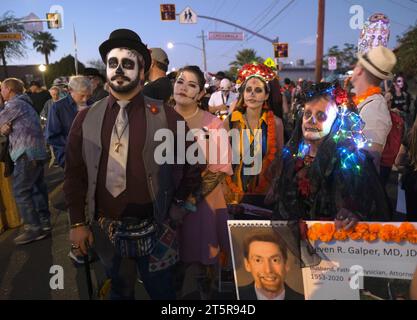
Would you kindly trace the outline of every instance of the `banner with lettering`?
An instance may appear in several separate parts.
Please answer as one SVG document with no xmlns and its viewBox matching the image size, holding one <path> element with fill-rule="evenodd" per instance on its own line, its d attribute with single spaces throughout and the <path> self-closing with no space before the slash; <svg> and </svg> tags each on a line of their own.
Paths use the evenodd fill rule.
<svg viewBox="0 0 417 320">
<path fill-rule="evenodd" d="M 341 300 L 385 300 L 408 299 L 410 283 L 417 266 L 417 223 L 382 223 L 360 222 L 353 230 L 347 231 L 340 230 L 336 231 L 333 223 L 327 223 L 311 221 L 308 224 L 308 238 L 322 260 L 319 265 L 302 269 L 304 286 L 305 299 L 314 300 L 332 299 Z"/>
</svg>

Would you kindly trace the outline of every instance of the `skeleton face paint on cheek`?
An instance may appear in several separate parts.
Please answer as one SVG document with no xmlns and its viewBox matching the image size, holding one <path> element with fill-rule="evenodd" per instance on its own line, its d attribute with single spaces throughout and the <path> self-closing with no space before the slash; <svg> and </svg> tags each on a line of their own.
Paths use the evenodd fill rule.
<svg viewBox="0 0 417 320">
<path fill-rule="evenodd" d="M 302 127 L 304 139 L 308 141 L 315 141 L 320 140 L 329 134 L 332 126 L 337 116 L 337 108 L 335 104 L 324 99 L 322 99 L 306 105 L 303 118 L 303 122 Z"/>
<path fill-rule="evenodd" d="M 142 65 L 138 64 L 138 61 L 143 61 L 142 57 L 135 52 L 131 50 L 123 48 L 116 48 L 111 50 L 108 54 L 107 59 L 107 79 L 111 88 L 117 92 L 124 93 L 129 92 L 136 88 L 140 81 L 140 73 L 143 73 Z"/>
</svg>

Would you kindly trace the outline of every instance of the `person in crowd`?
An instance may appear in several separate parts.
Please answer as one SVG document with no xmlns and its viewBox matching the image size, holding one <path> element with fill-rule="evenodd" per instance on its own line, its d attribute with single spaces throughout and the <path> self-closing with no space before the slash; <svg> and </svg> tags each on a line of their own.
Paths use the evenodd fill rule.
<svg viewBox="0 0 417 320">
<path fill-rule="evenodd" d="M 44 180 L 44 164 L 47 158 L 46 146 L 41 127 L 38 115 L 29 102 L 27 98 L 23 93 L 24 89 L 24 85 L 21 80 L 14 78 L 8 78 L 3 81 L 1 85 L 1 95 L 5 102 L 5 106 L 0 112 L 0 133 L 9 137 L 9 148 L 11 160 L 14 162 L 14 168 L 12 176 L 13 191 L 17 206 L 24 223 L 24 232 L 13 240 L 18 245 L 26 244 L 47 237 L 51 229 L 47 187 Z"/>
<path fill-rule="evenodd" d="M 254 281 L 248 285 L 238 288 L 239 296 L 240 300 L 304 300 L 304 295 L 297 292 L 292 289 L 285 283 L 287 274 L 290 269 L 288 262 L 288 251 L 287 246 L 283 239 L 275 232 L 253 232 L 246 236 L 243 245 L 244 265 L 247 272 L 251 273 Z"/>
<path fill-rule="evenodd" d="M 104 89 L 104 85 L 106 82 L 105 77 L 100 73 L 98 69 L 94 68 L 85 68 L 84 73 L 85 76 L 90 80 L 92 89 L 92 94 L 90 98 L 89 99 L 88 104 L 91 105 L 98 101 L 108 96 L 108 92 Z"/>
<path fill-rule="evenodd" d="M 60 99 L 61 99 L 67 96 L 68 92 L 68 80 L 67 78 L 62 76 L 55 79 L 54 80 L 52 84 L 53 86 L 57 86 L 60 90 Z"/>
<path fill-rule="evenodd" d="M 164 50 L 160 48 L 151 48 L 150 51 L 151 51 L 152 63 L 150 69 L 147 74 L 148 83 L 145 85 L 143 93 L 147 96 L 154 99 L 161 100 L 167 103 L 171 97 L 173 88 L 171 81 L 166 75 L 168 70 L 169 62 L 168 56 Z"/>
<path fill-rule="evenodd" d="M 220 81 L 220 86 L 219 90 L 211 95 L 209 102 L 209 112 L 213 114 L 222 111 L 228 111 L 231 105 L 237 98 L 236 94 L 232 92 L 232 84 L 230 80 L 225 78 Z"/>
<path fill-rule="evenodd" d="M 308 87 L 305 93 L 304 104 L 304 110 L 302 120 L 298 123 L 290 140 L 283 151 L 283 165 L 282 174 L 275 188 L 277 201 L 274 216 L 277 220 L 335 220 L 337 228 L 351 229 L 359 220 L 375 220 L 386 221 L 390 219 L 391 213 L 388 200 L 370 156 L 362 147 L 368 142 L 362 132 L 364 125 L 359 116 L 346 108 L 347 94 L 340 88 L 327 83 L 322 83 Z"/>
<path fill-rule="evenodd" d="M 58 86 L 52 86 L 49 90 L 50 96 L 51 94 L 51 99 L 47 100 L 40 114 L 41 122 L 42 125 L 45 126 L 51 106 L 61 98 L 60 94 L 60 90 Z"/>
<path fill-rule="evenodd" d="M 380 160 L 387 138 L 392 126 L 392 122 L 386 101 L 381 94 L 380 84 L 384 80 L 393 79 L 392 70 L 396 64 L 397 60 L 394 53 L 390 49 L 380 46 L 370 50 L 368 53 L 358 55 L 359 60 L 354 69 L 351 81 L 356 93 L 354 101 L 365 124 L 364 133 L 371 142 L 365 148 L 370 152 L 374 159 L 375 167 L 379 170 L 380 164 Z"/>
<path fill-rule="evenodd" d="M 205 155 L 206 168 L 202 175 L 202 181 L 201 190 L 196 200 L 195 210 L 184 217 L 182 224 L 179 228 L 179 248 L 181 262 L 196 272 L 197 276 L 192 281 L 194 285 L 200 289 L 200 298 L 209 299 L 214 278 L 207 275 L 216 273 L 215 269 L 222 254 L 229 256 L 230 252 L 228 239 L 227 226 L 228 214 L 221 183 L 225 176 L 233 173 L 231 163 L 231 149 L 228 142 L 228 133 L 220 119 L 208 112 L 200 109 L 199 102 L 204 95 L 205 91 L 204 87 L 205 83 L 204 75 L 198 66 L 187 66 L 179 70 L 178 77 L 174 86 L 174 96 L 175 104 L 174 108 L 186 121 L 189 128 L 199 130 L 196 134 L 196 138 Z M 215 153 L 210 152 L 215 149 Z"/>
<path fill-rule="evenodd" d="M 173 266 L 177 261 L 175 228 L 187 213 L 186 204 L 191 192 L 199 188 L 201 181 L 201 168 L 186 161 L 184 165 L 180 165 L 178 159 L 174 159 L 174 165 L 162 159 L 163 155 L 158 153 L 160 143 L 154 139 L 155 134 L 168 131 L 174 133 L 172 143 L 168 140 L 169 150 L 179 143 L 188 146 L 184 138 L 188 131 L 177 134 L 177 122 L 184 120 L 179 114 L 159 100 L 154 100 L 143 95 L 145 76 L 151 65 L 151 55 L 138 34 L 128 29 L 117 29 L 98 47 L 101 57 L 106 66 L 106 72 L 111 94 L 90 108 L 83 109 L 77 114 L 68 136 L 65 165 L 64 191 L 69 210 L 72 248 L 87 256 L 89 247 L 93 246 L 111 280 L 111 299 L 133 299 L 135 295 L 135 286 L 138 270 L 150 299 L 175 299 L 175 289 L 173 283 Z"/>
<path fill-rule="evenodd" d="M 29 90 L 27 93 L 30 98 L 32 102 L 32 105 L 35 109 L 38 114 L 39 115 L 43 109 L 45 104 L 51 97 L 50 93 L 46 90 L 42 88 L 41 84 L 37 81 L 32 81 L 30 84 Z"/>
<path fill-rule="evenodd" d="M 92 93 L 92 86 L 90 80 L 84 76 L 73 76 L 69 82 L 69 95 L 53 104 L 49 112 L 46 128 L 46 134 L 47 143 L 52 147 L 57 162 L 60 167 L 64 168 L 65 162 L 65 151 L 68 135 L 72 124 L 75 117 L 79 111 L 85 109 Z"/>
<path fill-rule="evenodd" d="M 217 91 L 220 87 L 220 82 L 224 79 L 226 78 L 226 74 L 222 71 L 220 71 L 215 74 L 210 74 L 213 76 L 214 80 L 213 86 L 214 85 Z"/>
<path fill-rule="evenodd" d="M 393 80 L 393 82 L 390 91 L 392 95 L 392 103 L 391 108 L 396 109 L 401 112 L 406 113 L 410 112 L 411 101 L 411 97 L 408 91 L 408 87 L 406 82 L 404 76 L 400 75 L 396 75 Z"/>
<path fill-rule="evenodd" d="M 404 118 L 400 115 L 400 111 L 396 108 L 392 108 L 393 97 L 391 92 L 387 92 L 385 95 L 390 114 L 392 125 L 391 129 L 387 137 L 385 146 L 381 155 L 380 166 L 380 174 L 383 186 L 386 187 L 387 184 L 391 175 L 392 169 L 403 139 L 405 131 L 405 123 Z"/>
<path fill-rule="evenodd" d="M 415 121 L 413 126 L 410 131 L 405 137 L 402 144 L 399 152 L 395 161 L 395 165 L 399 168 L 402 173 L 401 185 L 405 192 L 407 215 L 406 217 L 408 221 L 417 222 L 417 149 L 417 121 Z"/>
<path fill-rule="evenodd" d="M 233 164 L 233 176 L 226 178 L 226 194 L 227 202 L 231 204 L 246 203 L 261 207 L 269 206 L 273 198 L 273 182 L 280 174 L 279 164 L 283 145 L 283 125 L 282 120 L 275 116 L 268 106 L 269 89 L 268 82 L 275 77 L 275 73 L 269 68 L 262 64 L 243 66 L 239 73 L 239 80 L 242 84 L 240 88 L 241 94 L 234 111 L 226 122 L 227 127 L 238 131 L 242 146 L 237 143 L 233 144 L 234 152 L 240 156 L 239 164 Z M 253 163 L 247 156 L 254 154 Z"/>
</svg>

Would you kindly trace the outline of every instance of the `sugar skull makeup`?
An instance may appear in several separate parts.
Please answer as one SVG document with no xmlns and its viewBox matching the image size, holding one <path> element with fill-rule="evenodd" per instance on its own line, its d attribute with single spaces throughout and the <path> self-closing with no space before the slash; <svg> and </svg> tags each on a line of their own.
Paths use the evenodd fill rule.
<svg viewBox="0 0 417 320">
<path fill-rule="evenodd" d="M 303 118 L 302 128 L 304 139 L 307 141 L 316 141 L 321 139 L 329 134 L 334 121 L 337 115 L 337 108 L 333 101 L 329 101 L 323 98 L 322 99 L 311 101 L 313 102 L 306 103 Z"/>
<path fill-rule="evenodd" d="M 136 88 L 141 79 L 140 73 L 143 73 L 143 57 L 136 52 L 125 48 L 114 48 L 108 53 L 107 60 L 107 79 L 111 88 L 116 92 L 124 93 L 129 92 L 135 88 Z"/>
</svg>

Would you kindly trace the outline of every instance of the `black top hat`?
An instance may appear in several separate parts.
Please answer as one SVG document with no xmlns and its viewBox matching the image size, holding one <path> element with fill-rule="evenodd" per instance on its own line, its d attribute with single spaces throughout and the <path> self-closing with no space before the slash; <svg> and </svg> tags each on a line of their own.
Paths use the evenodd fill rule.
<svg viewBox="0 0 417 320">
<path fill-rule="evenodd" d="M 138 34 L 131 30 L 127 29 L 117 29 L 110 34 L 109 39 L 105 41 L 100 45 L 99 50 L 102 59 L 106 64 L 106 56 L 112 49 L 117 48 L 127 48 L 135 50 L 143 56 L 145 63 L 145 72 L 149 70 L 151 63 L 151 56 L 149 51 L 145 44 L 142 41 Z"/>
<path fill-rule="evenodd" d="M 93 68 L 85 68 L 84 71 L 84 75 L 87 76 L 93 76 L 101 78 L 104 82 L 106 81 L 105 77 L 97 70 L 99 69 Z"/>
</svg>

